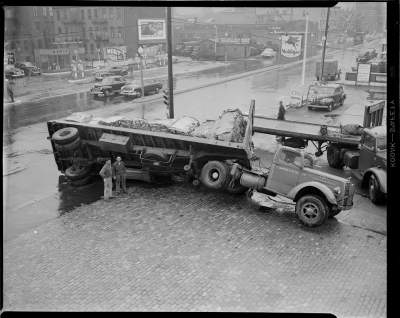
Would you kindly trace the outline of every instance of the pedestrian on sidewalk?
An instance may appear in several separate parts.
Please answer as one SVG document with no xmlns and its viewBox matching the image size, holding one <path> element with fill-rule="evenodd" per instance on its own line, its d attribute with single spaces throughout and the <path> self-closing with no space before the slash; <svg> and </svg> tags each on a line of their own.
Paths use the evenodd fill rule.
<svg viewBox="0 0 400 318">
<path fill-rule="evenodd" d="M 12 78 L 10 78 L 7 82 L 7 92 L 10 99 L 13 104 L 14 102 L 14 88 L 13 88 L 15 83 L 14 82 Z"/>
<path fill-rule="evenodd" d="M 280 120 L 285 120 L 285 116 L 286 110 L 285 106 L 283 105 L 283 101 L 281 98 L 279 101 L 279 107 L 277 119 Z"/>
<path fill-rule="evenodd" d="M 113 165 L 113 176 L 116 181 L 116 193 L 118 194 L 120 193 L 121 183 L 122 185 L 122 189 L 124 193 L 127 193 L 126 186 L 126 169 L 125 165 L 120 156 L 116 157 L 116 161 Z"/>
<path fill-rule="evenodd" d="M 107 160 L 105 164 L 102 168 L 99 174 L 100 174 L 104 181 L 104 200 L 107 200 L 111 198 L 112 196 L 112 171 L 111 160 Z"/>
</svg>

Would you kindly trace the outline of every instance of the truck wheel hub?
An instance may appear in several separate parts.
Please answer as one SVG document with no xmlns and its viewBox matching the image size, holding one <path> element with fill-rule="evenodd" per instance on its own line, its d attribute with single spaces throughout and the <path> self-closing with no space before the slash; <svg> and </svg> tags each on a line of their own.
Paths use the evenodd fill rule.
<svg viewBox="0 0 400 318">
<path fill-rule="evenodd" d="M 211 177 L 213 180 L 217 180 L 219 177 L 219 172 L 214 170 L 215 171 L 211 171 Z"/>
<path fill-rule="evenodd" d="M 308 204 L 303 207 L 303 214 L 308 218 L 315 218 L 317 216 L 318 212 L 318 208 L 313 204 Z"/>
</svg>

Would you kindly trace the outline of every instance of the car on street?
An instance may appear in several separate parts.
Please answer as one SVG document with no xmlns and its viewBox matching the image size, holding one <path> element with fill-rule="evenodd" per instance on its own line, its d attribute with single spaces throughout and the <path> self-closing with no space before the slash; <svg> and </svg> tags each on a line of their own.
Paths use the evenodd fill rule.
<svg viewBox="0 0 400 318">
<path fill-rule="evenodd" d="M 306 102 L 308 109 L 320 108 L 324 108 L 331 112 L 335 107 L 342 106 L 346 97 L 345 92 L 344 94 L 343 86 L 338 84 L 331 84 L 315 83 L 317 84 L 310 85 L 307 93 Z"/>
<path fill-rule="evenodd" d="M 41 71 L 39 67 L 35 66 L 35 65 L 28 61 L 23 61 L 25 62 L 19 62 L 15 63 L 15 67 L 16 67 L 24 71 L 25 75 L 29 75 L 36 76 L 41 75 Z"/>
<path fill-rule="evenodd" d="M 102 70 L 104 71 L 100 71 L 95 74 L 95 80 L 97 81 L 101 81 L 105 78 L 108 77 L 113 76 L 115 75 L 111 72 L 107 70 Z"/>
<path fill-rule="evenodd" d="M 266 48 L 260 55 L 262 56 L 260 57 L 266 58 L 270 58 L 275 57 L 277 53 L 271 48 Z"/>
<path fill-rule="evenodd" d="M 378 55 L 375 49 L 368 49 L 368 50 L 364 52 L 359 54 L 356 59 L 356 62 L 359 63 L 366 63 L 373 59 L 374 58 Z"/>
<path fill-rule="evenodd" d="M 122 95 L 128 98 L 137 98 L 142 96 L 142 91 L 141 84 L 139 81 L 135 81 L 128 84 L 127 84 L 121 88 L 121 95 Z M 162 88 L 162 83 L 158 82 L 154 82 L 152 83 L 148 83 L 144 85 L 144 96 L 148 95 L 152 93 L 157 94 Z"/>
<path fill-rule="evenodd" d="M 124 66 L 113 66 L 108 69 L 108 71 L 114 75 L 124 76 L 128 75 L 128 67 Z"/>
<path fill-rule="evenodd" d="M 126 84 L 126 80 L 123 77 L 119 76 L 111 76 L 104 78 L 100 83 L 96 83 L 92 89 L 90 91 L 91 94 L 95 96 L 101 97 L 103 96 L 107 97 L 112 95 L 119 94 L 122 87 Z"/>
<path fill-rule="evenodd" d="M 6 65 L 4 69 L 4 73 L 6 78 L 8 79 L 15 78 L 21 78 L 25 76 L 25 75 L 24 71 L 12 65 Z"/>
</svg>

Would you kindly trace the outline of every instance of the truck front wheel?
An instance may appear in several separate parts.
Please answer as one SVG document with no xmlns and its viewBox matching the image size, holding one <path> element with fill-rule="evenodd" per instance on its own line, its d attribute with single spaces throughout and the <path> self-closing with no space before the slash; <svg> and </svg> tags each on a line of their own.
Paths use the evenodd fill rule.
<svg viewBox="0 0 400 318">
<path fill-rule="evenodd" d="M 228 170 L 227 166 L 223 163 L 219 161 L 210 161 L 205 164 L 201 170 L 200 181 L 207 187 L 213 189 L 221 189 L 226 183 L 228 176 Z"/>
<path fill-rule="evenodd" d="M 328 216 L 329 212 L 327 208 L 327 204 L 326 204 L 324 199 L 317 195 L 305 195 L 300 198 L 296 203 L 296 213 L 299 219 L 303 224 L 307 226 L 312 227 L 318 226 L 324 223 Z"/>
<path fill-rule="evenodd" d="M 380 204 L 383 202 L 384 196 L 383 192 L 380 189 L 378 181 L 375 176 L 375 175 L 372 174 L 369 179 L 369 197 L 371 201 L 375 204 Z"/>
</svg>

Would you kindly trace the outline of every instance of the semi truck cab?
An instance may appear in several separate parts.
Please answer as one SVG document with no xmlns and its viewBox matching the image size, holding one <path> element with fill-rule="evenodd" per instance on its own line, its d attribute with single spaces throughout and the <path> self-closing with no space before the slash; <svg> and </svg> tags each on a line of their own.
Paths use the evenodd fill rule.
<svg viewBox="0 0 400 318">
<path fill-rule="evenodd" d="M 245 169 L 236 164 L 232 166 L 231 173 L 234 179 L 239 180 L 241 185 L 272 196 L 279 195 L 286 197 L 296 202 L 296 212 L 302 223 L 308 226 L 316 226 L 321 224 L 329 217 L 333 217 L 341 211 L 351 209 L 353 205 L 354 185 L 347 179 L 323 172 L 313 168 L 314 165 L 312 156 L 299 149 L 284 146 L 280 146 L 276 152 L 271 166 L 268 173 L 259 173 L 255 170 L 251 171 Z"/>
<path fill-rule="evenodd" d="M 386 130 L 386 126 L 378 126 L 372 128 L 364 129 L 361 138 L 359 151 L 347 151 L 344 156 L 344 164 L 352 170 L 353 175 L 361 182 L 362 187 L 367 187 L 368 185 L 369 196 L 372 202 L 378 204 L 383 202 L 387 192 L 387 151 Z"/>
</svg>

